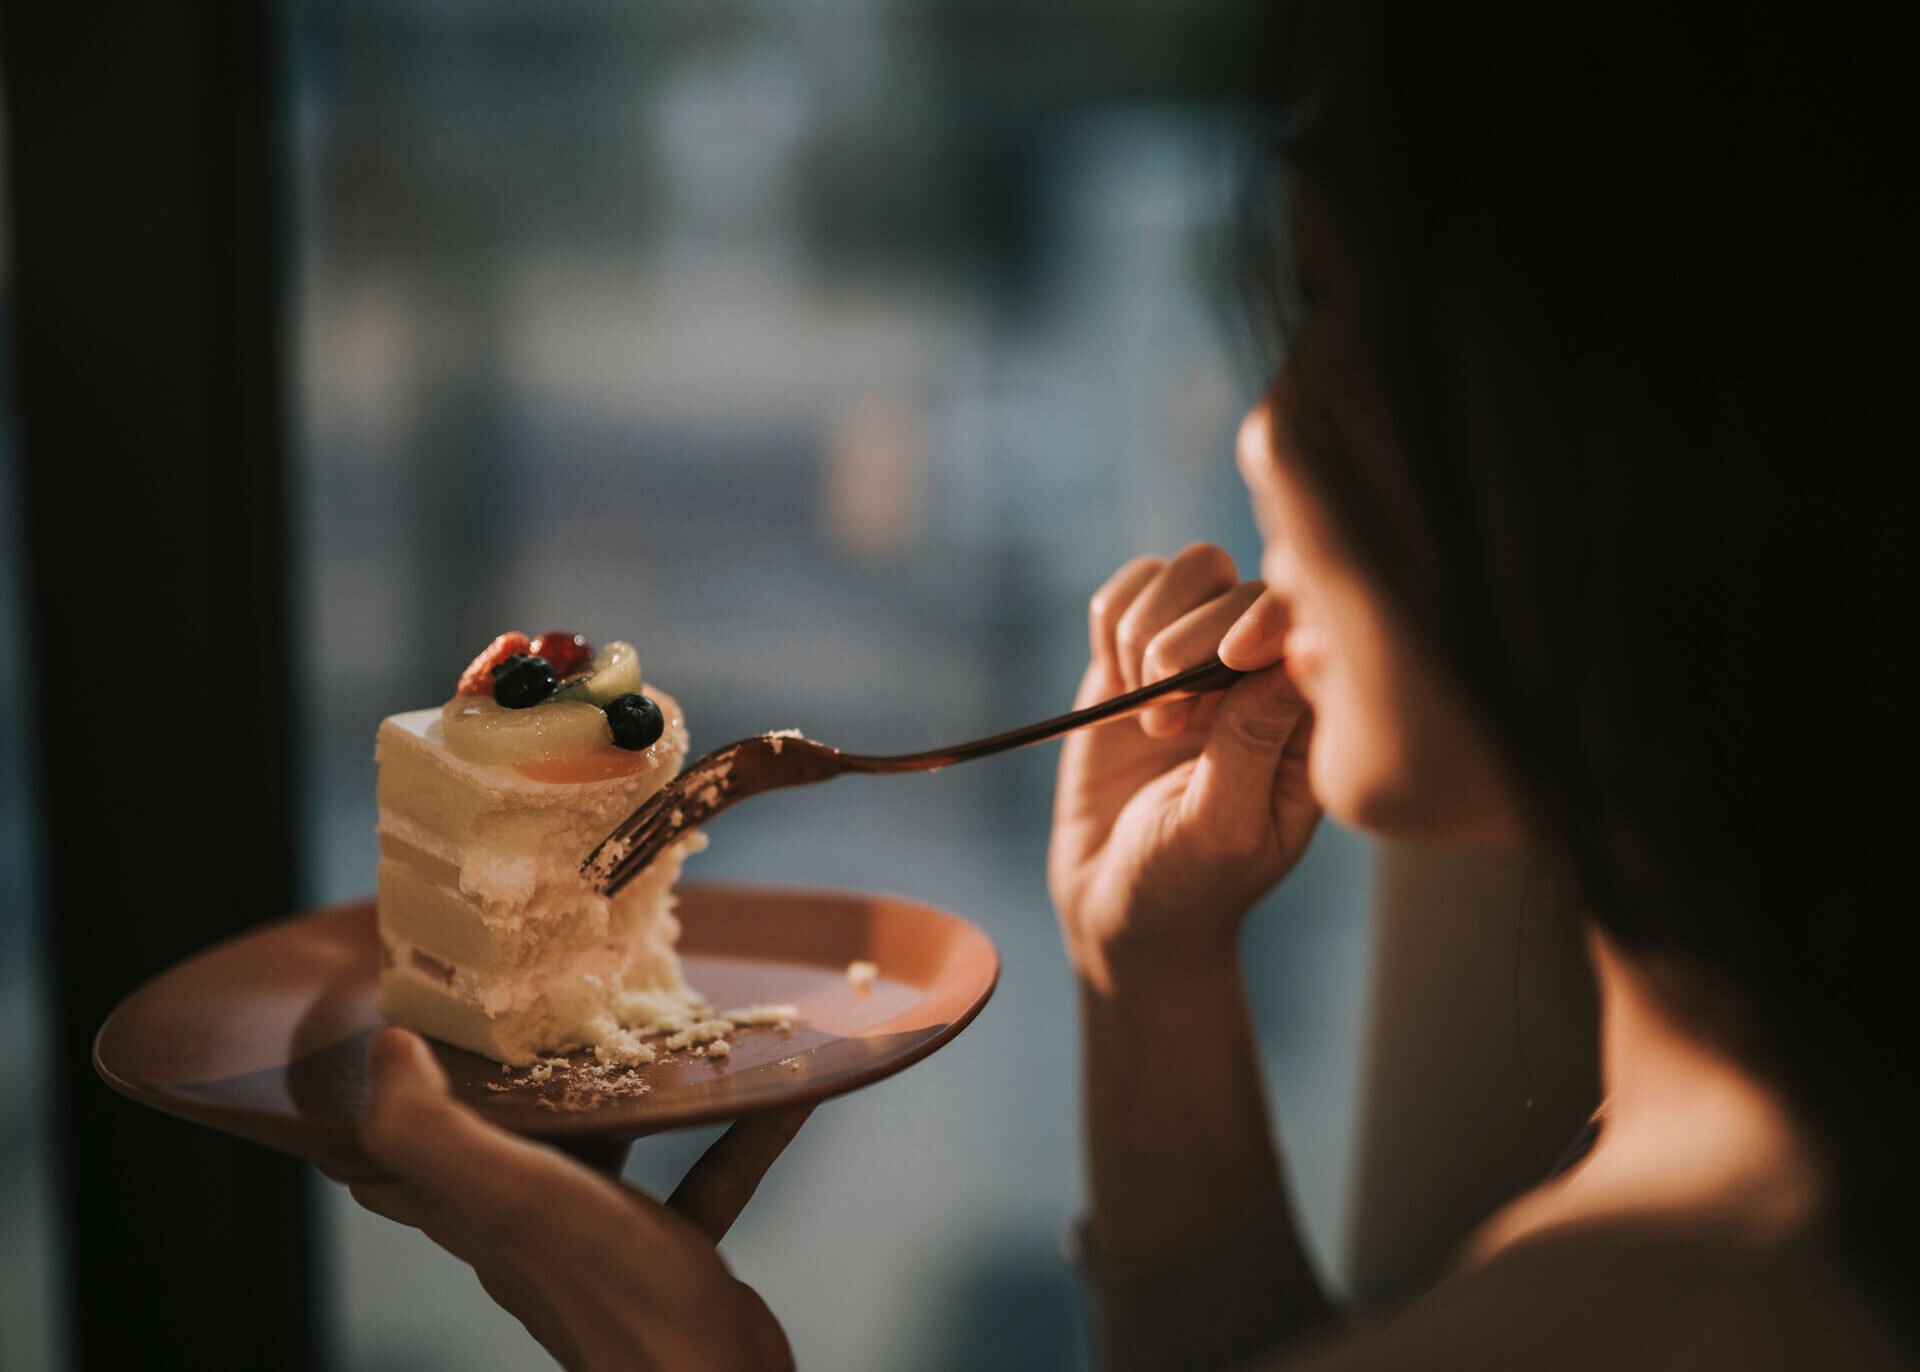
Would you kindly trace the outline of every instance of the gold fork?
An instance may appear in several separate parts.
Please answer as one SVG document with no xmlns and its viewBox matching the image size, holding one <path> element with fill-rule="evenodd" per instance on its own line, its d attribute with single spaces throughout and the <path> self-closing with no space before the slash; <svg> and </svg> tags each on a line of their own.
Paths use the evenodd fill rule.
<svg viewBox="0 0 1920 1372">
<path fill-rule="evenodd" d="M 635 877 L 655 856 L 682 836 L 742 800 L 774 790 L 818 783 L 846 773 L 891 774 L 937 771 L 946 766 L 1045 741 L 1081 727 L 1134 713 L 1154 702 L 1223 690 L 1243 675 L 1216 659 L 1098 704 L 994 736 L 947 748 L 901 755 L 876 756 L 845 753 L 793 732 L 758 734 L 717 748 L 692 763 L 673 781 L 648 798 L 593 850 L 582 865 L 582 875 L 596 888 L 612 895 Z"/>
</svg>

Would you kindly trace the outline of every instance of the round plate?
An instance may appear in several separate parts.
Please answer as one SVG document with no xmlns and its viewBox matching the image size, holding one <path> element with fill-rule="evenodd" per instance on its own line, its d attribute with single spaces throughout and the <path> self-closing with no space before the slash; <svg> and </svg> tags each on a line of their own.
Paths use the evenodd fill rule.
<svg viewBox="0 0 1920 1372">
<path fill-rule="evenodd" d="M 800 1017 L 790 1030 L 751 1025 L 735 1032 L 731 1055 L 713 1060 L 675 1052 L 636 1070 L 647 1083 L 646 1093 L 581 1102 L 560 1073 L 537 1087 L 485 1057 L 430 1040 L 459 1097 L 502 1127 L 591 1153 L 597 1141 L 628 1140 L 661 1130 L 717 1122 L 842 1094 L 902 1070 L 953 1038 L 983 1007 L 997 982 L 998 956 L 984 933 L 956 916 L 894 896 L 690 882 L 677 887 L 685 978 L 718 1008 L 775 1003 L 796 1005 Z M 138 1102 L 303 1158 L 344 1181 L 379 1175 L 357 1147 L 354 1130 L 368 1096 L 367 1046 L 382 1021 L 375 1010 L 380 956 L 374 905 L 363 900 L 299 915 L 214 947 L 160 974 L 122 1002 L 96 1036 L 93 1062 L 105 1082 Z M 881 973 L 869 990 L 855 990 L 844 973 L 853 960 L 875 961 Z"/>
</svg>

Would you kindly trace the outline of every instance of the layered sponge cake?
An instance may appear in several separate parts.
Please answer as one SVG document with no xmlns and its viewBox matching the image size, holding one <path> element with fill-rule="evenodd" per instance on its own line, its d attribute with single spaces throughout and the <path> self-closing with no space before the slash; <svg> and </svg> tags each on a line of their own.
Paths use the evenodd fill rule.
<svg viewBox="0 0 1920 1372">
<path fill-rule="evenodd" d="M 388 717 L 377 735 L 379 826 L 378 914 L 383 953 L 379 1009 L 388 1020 L 511 1065 L 586 1046 L 626 1060 L 651 1056 L 640 1037 L 697 1023 L 711 1012 L 682 979 L 672 889 L 685 857 L 706 842 L 697 832 L 670 849 L 613 897 L 595 891 L 581 875 L 581 861 L 616 824 L 675 775 L 686 758 L 689 736 L 678 704 L 655 687 L 642 694 L 638 658 L 627 643 L 611 643 L 596 653 L 578 635 L 503 635 L 473 662 L 447 704 Z"/>
</svg>

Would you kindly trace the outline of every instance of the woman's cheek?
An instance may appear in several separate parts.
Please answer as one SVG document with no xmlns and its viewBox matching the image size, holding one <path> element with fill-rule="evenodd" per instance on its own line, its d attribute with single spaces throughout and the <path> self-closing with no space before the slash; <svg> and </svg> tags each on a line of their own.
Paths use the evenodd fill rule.
<svg viewBox="0 0 1920 1372">
<path fill-rule="evenodd" d="M 1348 808 L 1346 779 L 1341 762 L 1344 753 L 1339 735 L 1339 717 L 1337 712 L 1316 709 L 1307 762 L 1308 784 L 1316 802 L 1326 814 L 1342 824 L 1353 826 L 1355 821 Z"/>
<path fill-rule="evenodd" d="M 1308 779 L 1315 798 L 1328 815 L 1348 827 L 1372 830 L 1391 822 L 1400 780 L 1395 759 L 1378 729 L 1369 728 L 1347 694 L 1326 684 L 1314 703 L 1314 729 L 1308 757 Z"/>
<path fill-rule="evenodd" d="M 1359 823 L 1368 793 L 1375 784 L 1370 778 L 1376 761 L 1368 756 L 1371 740 L 1349 678 L 1320 642 L 1310 659 L 1303 653 L 1289 659 L 1296 683 L 1314 711 L 1314 726 L 1307 762 L 1309 786 L 1321 807 L 1336 820 L 1351 825 Z"/>
<path fill-rule="evenodd" d="M 1360 631 L 1351 615 L 1300 632 L 1300 687 L 1314 710 L 1314 732 L 1308 760 L 1308 782 L 1324 811 L 1347 826 L 1386 834 L 1425 828 L 1419 759 L 1408 710 L 1391 685 L 1392 659 L 1374 635 Z"/>
<path fill-rule="evenodd" d="M 1436 700 L 1371 696 L 1342 674 L 1338 660 L 1316 680 L 1312 701 L 1316 718 L 1308 760 L 1309 787 L 1325 812 L 1343 825 L 1379 836 L 1446 844 L 1503 846 L 1518 841 L 1519 825 L 1483 749 L 1476 746 L 1462 722 Z"/>
</svg>

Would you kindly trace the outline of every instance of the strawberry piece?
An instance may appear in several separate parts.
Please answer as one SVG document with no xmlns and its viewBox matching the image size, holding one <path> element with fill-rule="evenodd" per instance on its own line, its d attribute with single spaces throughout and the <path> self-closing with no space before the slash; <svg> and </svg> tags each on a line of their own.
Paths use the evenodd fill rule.
<svg viewBox="0 0 1920 1372">
<path fill-rule="evenodd" d="M 545 658 L 559 678 L 563 679 L 587 668 L 593 656 L 593 647 L 585 637 L 572 631 L 550 630 L 533 639 L 528 651 L 533 655 Z"/>
<path fill-rule="evenodd" d="M 493 670 L 509 656 L 529 653 L 529 641 L 526 635 L 517 631 L 500 634 L 472 661 L 461 675 L 456 692 L 456 696 L 487 695 L 493 691 Z"/>
</svg>

